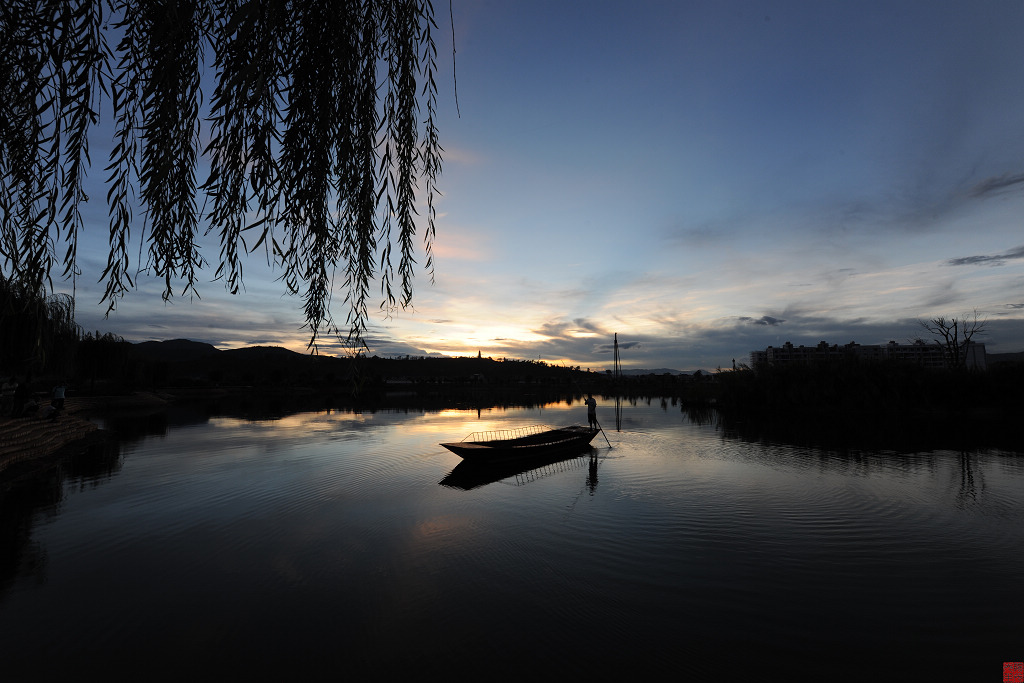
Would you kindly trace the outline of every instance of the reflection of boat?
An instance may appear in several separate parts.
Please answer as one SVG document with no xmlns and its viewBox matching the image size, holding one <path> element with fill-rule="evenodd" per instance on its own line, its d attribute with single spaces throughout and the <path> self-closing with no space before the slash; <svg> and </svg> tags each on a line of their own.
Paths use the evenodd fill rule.
<svg viewBox="0 0 1024 683">
<path fill-rule="evenodd" d="M 439 483 L 445 487 L 464 490 L 469 490 L 503 480 L 514 485 L 522 485 L 549 475 L 569 470 L 577 470 L 597 462 L 593 459 L 596 451 L 588 446 L 584 451 L 576 454 L 565 454 L 525 459 L 505 460 L 494 463 L 487 463 L 470 460 L 463 460 L 446 476 Z"/>
<path fill-rule="evenodd" d="M 585 449 L 600 430 L 578 425 L 556 428 L 538 425 L 514 429 L 485 432 L 474 432 L 460 442 L 439 444 L 468 461 L 475 462 L 494 462 L 517 459 L 544 457 L 577 453 Z"/>
</svg>

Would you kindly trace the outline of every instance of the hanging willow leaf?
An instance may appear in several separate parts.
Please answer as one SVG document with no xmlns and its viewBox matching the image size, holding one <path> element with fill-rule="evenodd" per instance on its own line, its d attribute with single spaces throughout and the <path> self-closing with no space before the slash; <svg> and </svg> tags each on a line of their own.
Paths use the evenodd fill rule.
<svg viewBox="0 0 1024 683">
<path fill-rule="evenodd" d="M 437 132 L 433 6 L 425 0 L 9 0 L 0 9 L 0 275 L 33 291 L 52 289 L 53 269 L 75 281 L 90 140 L 102 109 L 112 112 L 113 134 L 105 181 L 109 217 L 109 248 L 102 300 L 111 311 L 134 285 L 133 268 L 164 279 L 163 296 L 197 295 L 198 273 L 207 263 L 197 244 L 201 230 L 219 235 L 220 251 L 215 274 L 232 294 L 240 291 L 247 240 L 265 252 L 287 290 L 301 295 L 312 349 L 323 332 L 338 329 L 330 308 L 337 274 L 341 274 L 349 339 L 362 342 L 372 281 L 381 279 L 383 310 L 412 304 L 418 192 L 427 195 L 422 238 L 432 279 L 436 183 L 441 171 L 441 149 Z M 205 155 L 210 176 L 200 181 L 196 172 Z M 133 236 L 144 262 L 131 263 Z M 397 245 L 397 271 L 392 262 L 392 244 Z M 62 241 L 63 264 L 54 253 Z"/>
</svg>

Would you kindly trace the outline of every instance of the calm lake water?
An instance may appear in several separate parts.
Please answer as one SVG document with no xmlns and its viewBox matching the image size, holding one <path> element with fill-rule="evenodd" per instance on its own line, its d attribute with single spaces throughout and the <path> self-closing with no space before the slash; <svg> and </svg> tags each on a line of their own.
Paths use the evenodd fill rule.
<svg viewBox="0 0 1024 683">
<path fill-rule="evenodd" d="M 611 673 L 699 680 L 756 680 L 758 674 L 785 673 L 793 680 L 1002 680 L 1002 662 L 1024 660 L 1024 456 L 1006 452 L 840 452 L 743 440 L 691 421 L 676 406 L 625 405 L 619 432 L 607 400 L 598 409 L 612 449 L 599 434 L 594 453 L 524 472 L 447 477 L 461 461 L 437 444 L 476 431 L 539 423 L 564 424 L 586 421 L 580 404 L 511 409 L 297 414 L 267 422 L 227 418 L 155 420 L 153 434 L 124 440 L 113 452 L 80 457 L 35 475 L 0 483 L 0 666 L 2 678 L 78 679 L 91 672 L 118 680 L 382 677 L 387 674 L 549 679 Z"/>
</svg>

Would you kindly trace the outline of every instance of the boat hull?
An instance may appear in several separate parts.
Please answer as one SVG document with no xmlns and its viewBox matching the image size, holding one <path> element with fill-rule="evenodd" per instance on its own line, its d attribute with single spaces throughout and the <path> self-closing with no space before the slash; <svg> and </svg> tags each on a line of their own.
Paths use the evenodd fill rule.
<svg viewBox="0 0 1024 683">
<path fill-rule="evenodd" d="M 549 430 L 521 438 L 486 441 L 467 441 L 439 444 L 468 461 L 477 462 L 501 462 L 511 460 L 539 458 L 561 455 L 570 455 L 587 449 L 592 441 L 600 430 L 577 426 Z"/>
</svg>

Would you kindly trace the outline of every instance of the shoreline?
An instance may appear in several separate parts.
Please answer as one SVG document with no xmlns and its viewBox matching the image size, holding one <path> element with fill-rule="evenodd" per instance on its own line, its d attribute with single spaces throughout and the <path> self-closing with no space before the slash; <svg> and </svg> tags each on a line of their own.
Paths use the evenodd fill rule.
<svg viewBox="0 0 1024 683">
<path fill-rule="evenodd" d="M 91 438 L 106 432 L 90 419 L 110 411 L 146 411 L 165 408 L 168 401 L 154 394 L 138 393 L 125 396 L 69 397 L 61 414 L 54 420 L 42 418 L 37 414 L 25 417 L 0 417 L 0 475 L 14 464 L 44 459 L 66 449 L 85 442 Z"/>
<path fill-rule="evenodd" d="M 64 414 L 55 420 L 32 418 L 0 418 L 0 474 L 16 463 L 42 459 L 70 446 L 83 441 L 99 431 L 98 425 L 75 415 Z"/>
</svg>

